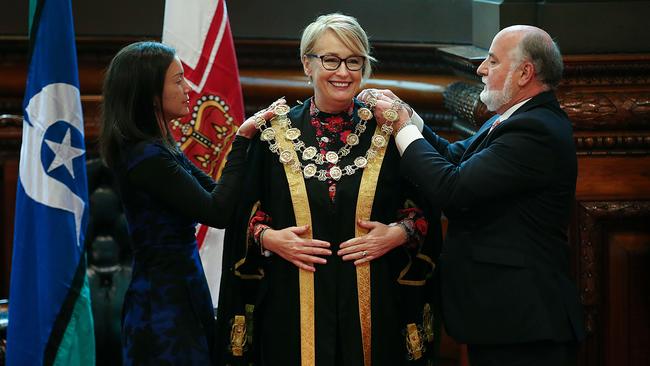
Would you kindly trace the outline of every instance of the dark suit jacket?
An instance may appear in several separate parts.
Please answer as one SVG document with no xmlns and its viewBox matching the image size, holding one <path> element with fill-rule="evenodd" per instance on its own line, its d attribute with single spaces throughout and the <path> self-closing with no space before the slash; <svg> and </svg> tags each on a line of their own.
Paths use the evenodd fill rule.
<svg viewBox="0 0 650 366">
<path fill-rule="evenodd" d="M 514 343 L 548 339 L 559 341 L 580 340 L 584 338 L 583 315 L 576 288 L 568 273 L 569 259 L 567 229 L 575 194 L 577 163 L 571 125 L 552 92 L 544 92 L 531 99 L 488 135 L 488 130 L 494 118 L 486 122 L 476 135 L 466 140 L 451 144 L 428 130 L 424 131 L 425 138 L 412 142 L 404 152 L 401 165 L 402 172 L 418 187 L 433 204 L 442 207 L 450 222 L 439 263 L 442 290 L 443 316 L 448 333 L 460 342 L 474 344 Z"/>
</svg>

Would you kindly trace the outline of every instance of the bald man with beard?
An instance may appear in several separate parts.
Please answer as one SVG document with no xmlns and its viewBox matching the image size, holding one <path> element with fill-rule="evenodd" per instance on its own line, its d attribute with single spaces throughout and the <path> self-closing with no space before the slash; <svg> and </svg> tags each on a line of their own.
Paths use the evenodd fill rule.
<svg viewBox="0 0 650 366">
<path fill-rule="evenodd" d="M 572 365 L 576 363 L 577 345 L 585 336 L 583 314 L 576 287 L 569 273 L 570 258 L 567 231 L 576 188 L 577 163 L 571 123 L 560 107 L 554 92 L 562 76 L 563 66 L 561 54 L 556 44 L 546 32 L 536 27 L 518 25 L 503 29 L 494 38 L 487 58 L 477 70 L 485 86 L 480 95 L 481 101 L 496 115 L 485 123 L 473 137 L 452 144 L 426 128 L 422 132 L 417 128 L 419 116 L 393 102 L 398 98 L 391 92 L 372 90 L 361 92 L 360 100 L 377 99 L 375 115 L 380 116 L 388 109 L 396 110 L 399 117 L 393 124 L 401 160 L 401 172 L 418 187 L 432 204 L 442 207 L 449 222 L 446 238 L 439 262 L 443 317 L 448 334 L 461 343 L 467 343 L 471 366 L 546 365 Z"/>
</svg>

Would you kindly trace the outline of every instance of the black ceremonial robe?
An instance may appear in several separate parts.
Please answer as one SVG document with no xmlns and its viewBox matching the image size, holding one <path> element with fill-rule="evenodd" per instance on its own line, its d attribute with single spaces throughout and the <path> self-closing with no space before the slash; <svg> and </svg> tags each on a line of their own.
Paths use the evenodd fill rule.
<svg viewBox="0 0 650 366">
<path fill-rule="evenodd" d="M 248 174 L 237 216 L 226 232 L 222 281 L 218 312 L 218 348 L 223 365 L 270 365 L 297 366 L 301 364 L 301 324 L 298 268 L 278 255 L 264 257 L 247 236 L 247 224 L 256 206 L 271 216 L 274 230 L 296 225 L 296 218 L 284 166 L 266 142 L 255 140 L 251 146 Z M 434 268 L 441 244 L 440 220 L 430 220 L 428 234 L 422 246 L 418 248 L 399 247 L 370 262 L 371 365 L 428 365 L 437 355 L 440 332 L 436 289 L 434 283 Z M 329 200 L 327 183 L 316 178 L 304 179 L 311 217 L 313 238 L 330 242 L 332 253 L 326 265 L 317 265 L 314 277 L 314 341 L 315 364 L 319 366 L 364 366 L 364 357 L 357 291 L 356 266 L 351 262 L 344 262 L 336 253 L 342 242 L 355 236 L 356 209 L 363 169 L 350 176 L 344 176 L 338 181 L 335 204 Z M 391 137 L 377 177 L 370 219 L 387 224 L 398 220 L 398 212 L 410 201 L 425 211 L 426 217 L 439 217 L 439 211 L 426 207 L 399 173 L 399 154 Z M 310 121 L 309 100 L 293 108 L 288 114 L 293 126 L 302 130 L 301 140 L 308 146 L 316 145 L 315 130 Z M 367 122 L 367 129 L 360 137 L 360 143 L 338 164 L 342 168 L 364 155 L 370 146 L 376 123 L 374 118 Z M 358 123 L 357 110 L 362 106 L 355 100 L 354 122 Z"/>
</svg>

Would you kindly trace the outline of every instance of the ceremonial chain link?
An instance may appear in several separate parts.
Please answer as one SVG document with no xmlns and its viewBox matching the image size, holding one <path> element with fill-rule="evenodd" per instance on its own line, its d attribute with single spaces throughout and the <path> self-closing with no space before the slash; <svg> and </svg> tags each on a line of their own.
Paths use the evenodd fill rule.
<svg viewBox="0 0 650 366">
<path fill-rule="evenodd" d="M 348 165 L 341 169 L 338 165 L 342 157 L 349 155 L 352 148 L 359 144 L 360 137 L 366 129 L 366 122 L 374 117 L 371 110 L 375 103 L 368 103 L 368 107 L 363 107 L 358 110 L 357 115 L 360 119 L 356 126 L 355 131 L 347 136 L 345 145 L 337 151 L 329 151 L 323 155 L 315 146 L 308 146 L 300 139 L 301 131 L 293 126 L 287 115 L 291 108 L 285 104 L 274 106 L 273 111 L 275 115 L 271 120 L 276 120 L 281 127 L 286 129 L 283 138 L 292 142 L 294 150 L 299 153 L 302 161 L 314 161 L 303 165 L 299 158 L 295 160 L 292 150 L 282 150 L 277 142 L 278 134 L 274 127 L 267 127 L 267 122 L 260 114 L 256 118 L 256 128 L 260 130 L 260 140 L 268 142 L 270 151 L 278 155 L 280 163 L 290 165 L 294 171 L 302 171 L 303 176 L 307 179 L 315 177 L 320 181 L 325 181 L 329 177 L 337 181 L 344 175 L 353 175 L 357 171 L 366 167 L 368 163 L 376 157 L 378 151 L 388 143 L 393 129 L 392 125 L 385 124 L 371 137 L 371 145 L 365 154 L 355 158 L 353 164 Z M 318 167 L 326 162 L 334 165 L 328 169 L 319 169 Z"/>
</svg>

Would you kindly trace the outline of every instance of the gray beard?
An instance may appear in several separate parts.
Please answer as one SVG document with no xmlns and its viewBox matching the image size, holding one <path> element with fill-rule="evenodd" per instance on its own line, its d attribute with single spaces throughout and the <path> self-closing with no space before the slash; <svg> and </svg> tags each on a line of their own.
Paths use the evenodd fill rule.
<svg viewBox="0 0 650 366">
<path fill-rule="evenodd" d="M 513 91 L 511 87 L 511 81 L 513 72 L 511 70 L 507 75 L 504 84 L 504 88 L 501 90 L 488 90 L 486 85 L 480 94 L 480 99 L 487 107 L 488 111 L 494 112 L 507 103 L 512 100 L 513 95 Z"/>
</svg>

